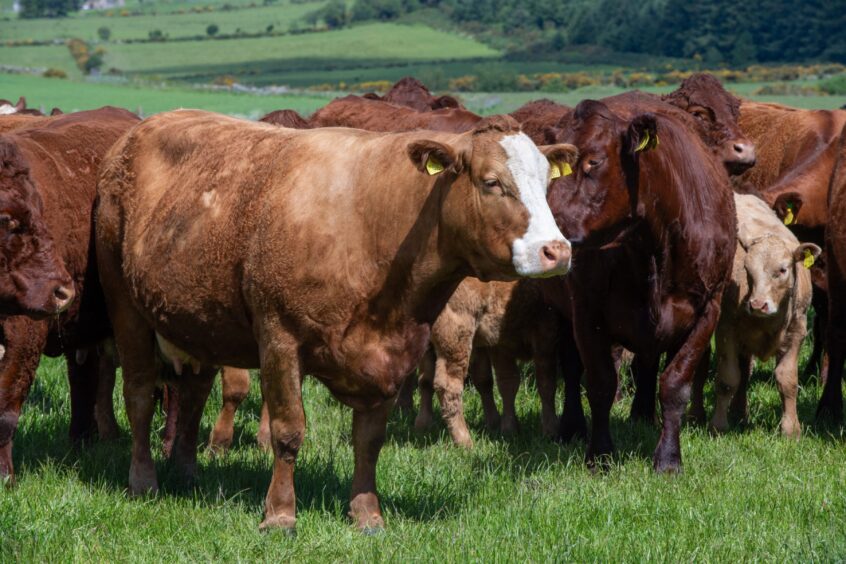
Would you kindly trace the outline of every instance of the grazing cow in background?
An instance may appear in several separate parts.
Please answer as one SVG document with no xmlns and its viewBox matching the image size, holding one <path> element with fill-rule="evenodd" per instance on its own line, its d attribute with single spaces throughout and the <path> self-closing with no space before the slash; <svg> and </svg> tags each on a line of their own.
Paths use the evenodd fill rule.
<svg viewBox="0 0 846 564">
<path fill-rule="evenodd" d="M 696 131 L 717 154 L 724 163 L 730 174 L 735 175 L 743 173 L 755 164 L 757 157 L 755 139 L 749 139 L 738 123 L 740 116 L 741 100 L 725 90 L 717 78 L 707 73 L 695 73 L 683 81 L 679 87 L 671 93 L 661 96 L 661 100 L 679 108 L 692 116 L 696 123 Z"/>
<path fill-rule="evenodd" d="M 801 241 L 823 245 L 828 217 L 828 191 L 834 168 L 842 128 L 846 125 L 846 110 L 805 110 L 774 104 L 744 101 L 741 107 L 740 127 L 759 148 L 757 165 L 740 177 L 736 187 L 745 192 L 750 187 L 770 205 Z M 819 283 L 825 278 L 823 266 L 828 262 L 824 255 L 815 265 L 812 271 L 815 287 L 812 303 L 815 311 L 814 330 L 814 348 L 805 373 L 815 373 L 818 368 L 822 380 L 826 382 L 827 362 L 823 354 L 824 329 L 828 309 L 826 288 Z M 818 414 L 822 416 L 834 415 L 831 392 L 823 391 Z"/>
<path fill-rule="evenodd" d="M 392 132 L 401 131 L 425 130 L 456 132 L 472 130 L 482 118 L 476 114 L 460 108 L 452 108 L 423 112 L 377 100 L 372 100 L 350 95 L 345 97 L 336 99 L 314 113 L 309 120 L 311 127 L 348 127 L 376 131 Z"/>
<path fill-rule="evenodd" d="M 21 409 L 32 383 L 42 354 L 67 357 L 72 404 L 71 439 L 78 441 L 96 432 L 95 407 L 100 360 L 95 345 L 111 333 L 92 255 L 92 213 L 96 192 L 96 176 L 100 161 L 113 142 L 139 120 L 135 115 L 120 109 L 104 108 L 40 120 L 32 127 L 25 127 L 0 136 L 0 234 L 2 238 L 3 272 L 0 278 L 0 313 L 6 316 L 0 324 L 4 354 L 0 362 L 0 475 L 13 478 L 12 443 Z"/>
<path fill-rule="evenodd" d="M 827 264 L 827 286 L 829 294 L 827 345 L 830 357 L 829 371 L 820 402 L 818 412 L 837 420 L 842 420 L 843 412 L 842 379 L 844 358 L 846 354 L 846 125 L 840 134 L 834 170 L 830 183 L 827 230 L 825 239 Z"/>
<path fill-rule="evenodd" d="M 271 112 L 260 118 L 259 121 L 279 126 L 297 129 L 308 129 L 312 127 L 307 120 L 294 110 L 286 109 Z"/>
<path fill-rule="evenodd" d="M 537 143 L 542 144 L 547 142 L 547 129 L 556 124 L 573 109 L 547 99 L 542 99 L 534 101 L 528 102 L 510 114 L 513 117 L 520 123 L 523 130 Z"/>
<path fill-rule="evenodd" d="M 722 433 L 728 430 L 728 412 L 735 393 L 745 393 L 745 389 L 739 389 L 740 381 L 748 381 L 753 357 L 764 361 L 776 356 L 775 376 L 783 404 L 781 430 L 786 436 L 799 437 L 801 429 L 796 409 L 799 353 L 807 330 L 807 312 L 811 304 L 811 277 L 809 269 L 822 250 L 813 243 L 800 243 L 765 202 L 753 195 L 735 194 L 738 224 L 737 246 L 731 280 L 723 296 L 721 315 L 716 332 L 717 373 L 715 385 L 716 401 L 710 427 Z M 702 389 L 693 392 L 694 401 L 701 401 Z M 704 407 L 698 406 L 693 409 L 704 411 Z"/>
<path fill-rule="evenodd" d="M 730 273 L 735 248 L 736 216 L 727 171 L 702 141 L 678 121 L 663 115 L 646 114 L 623 120 L 598 101 L 582 101 L 558 127 L 555 140 L 575 145 L 581 154 L 573 175 L 556 179 L 566 187 L 550 191 L 550 206 L 567 212 L 555 216 L 560 229 L 574 242 L 574 272 L 564 280 L 543 281 L 547 291 L 553 295 L 566 283 L 572 299 L 573 324 L 579 351 L 587 372 L 586 382 L 592 414 L 592 431 L 586 456 L 590 465 L 613 450 L 608 419 L 618 384 L 611 349 L 616 342 L 637 354 L 650 358 L 668 352 L 668 363 L 660 379 L 662 433 L 652 461 L 657 471 L 673 471 L 681 469 L 679 433 L 693 375 L 717 324 L 723 290 Z M 572 435 L 572 430 L 561 427 L 562 436 Z M 573 420 L 562 416 L 562 425 Z"/>
<path fill-rule="evenodd" d="M 295 527 L 294 463 L 306 430 L 300 387 L 304 374 L 315 374 L 337 398 L 354 409 L 352 432 L 355 456 L 350 512 L 356 525 L 365 530 L 383 526 L 375 485 L 375 466 L 385 435 L 387 417 L 401 382 L 425 353 L 432 324 L 461 280 L 468 275 L 491 279 L 564 274 L 569 268 L 569 245 L 555 226 L 545 198 L 551 167 L 570 148 L 553 146 L 538 150 L 512 119 L 502 116 L 485 119 L 473 130 L 461 135 L 431 132 L 384 134 L 336 128 L 298 131 L 196 111 L 175 111 L 148 118 L 114 146 L 101 170 L 97 216 L 97 258 L 122 363 L 127 410 L 133 435 L 130 492 L 137 494 L 159 488 L 148 442 L 156 377 L 156 335 L 201 365 L 200 373 L 181 378 L 178 430 L 172 458 L 180 471 L 193 476 L 200 418 L 217 365 L 261 368 L 262 392 L 268 407 L 274 463 L 262 527 Z"/>
<path fill-rule="evenodd" d="M 366 98 L 380 100 L 393 104 L 408 107 L 420 112 L 451 108 L 465 108 L 451 95 L 434 96 L 422 82 L 412 77 L 404 77 L 394 84 L 390 90 L 382 97 L 372 94 L 366 95 Z"/>
</svg>

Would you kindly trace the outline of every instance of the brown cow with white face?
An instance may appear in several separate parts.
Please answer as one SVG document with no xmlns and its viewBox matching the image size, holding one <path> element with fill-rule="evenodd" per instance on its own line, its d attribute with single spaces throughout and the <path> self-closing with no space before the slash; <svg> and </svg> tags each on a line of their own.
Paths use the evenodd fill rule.
<svg viewBox="0 0 846 564">
<path fill-rule="evenodd" d="M 459 282 L 470 273 L 485 279 L 560 275 L 569 269 L 570 246 L 555 226 L 545 198 L 551 167 L 571 146 L 552 146 L 539 150 L 509 117 L 492 117 L 464 135 L 428 132 L 385 134 L 343 129 L 292 130 L 195 111 L 178 111 L 156 115 L 139 125 L 114 146 L 102 169 L 97 224 L 97 255 L 123 369 L 127 410 L 133 434 L 130 492 L 137 494 L 159 488 L 148 442 L 156 377 L 156 334 L 203 365 L 199 375 L 182 374 L 178 427 L 172 458 L 179 469 L 191 476 L 196 468 L 196 443 L 200 417 L 217 366 L 260 367 L 275 459 L 262 527 L 295 527 L 294 463 L 306 429 L 300 389 L 304 374 L 316 375 L 339 400 L 352 407 L 355 460 L 350 514 L 360 529 L 383 527 L 375 483 L 375 468 L 392 403 L 403 380 L 425 353 L 431 326 Z"/>
</svg>

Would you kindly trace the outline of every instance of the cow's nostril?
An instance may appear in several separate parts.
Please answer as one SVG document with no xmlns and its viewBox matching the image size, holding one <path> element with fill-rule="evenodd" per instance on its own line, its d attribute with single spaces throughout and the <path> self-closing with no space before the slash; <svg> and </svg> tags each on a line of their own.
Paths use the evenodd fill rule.
<svg viewBox="0 0 846 564">
<path fill-rule="evenodd" d="M 56 306 L 60 311 L 69 305 L 74 297 L 75 293 L 72 287 L 60 285 L 54 289 L 53 295 Z"/>
<path fill-rule="evenodd" d="M 548 260 L 553 262 L 557 260 L 557 256 L 556 255 L 550 247 L 546 246 L 544 246 L 542 250 L 542 251 L 544 255 Z"/>
<path fill-rule="evenodd" d="M 745 148 L 743 145 L 739 144 L 735 144 L 734 147 L 735 152 L 739 153 L 737 154 L 741 154 L 743 153 Z"/>
</svg>

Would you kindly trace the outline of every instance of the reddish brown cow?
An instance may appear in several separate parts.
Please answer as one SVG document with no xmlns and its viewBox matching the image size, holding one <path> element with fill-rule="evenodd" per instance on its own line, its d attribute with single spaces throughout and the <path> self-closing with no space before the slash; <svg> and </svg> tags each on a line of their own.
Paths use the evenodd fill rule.
<svg viewBox="0 0 846 564">
<path fill-rule="evenodd" d="M 422 82 L 412 77 L 404 77 L 394 84 L 390 90 L 382 97 L 374 95 L 368 95 L 369 99 L 378 99 L 396 105 L 408 107 L 420 112 L 450 108 L 465 108 L 453 97 L 448 95 L 434 96 Z"/>
<path fill-rule="evenodd" d="M 100 161 L 113 142 L 139 119 L 132 114 L 116 108 L 103 109 L 47 118 L 33 126 L 0 136 L 0 232 L 4 270 L 0 279 L 0 292 L 5 296 L 0 312 L 8 315 L 1 324 L 5 354 L 0 361 L 0 475 L 13 477 L 12 442 L 22 404 L 27 396 L 42 354 L 67 356 L 72 404 L 71 437 L 78 440 L 96 431 L 94 409 L 100 360 L 96 350 L 86 354 L 86 349 L 106 337 L 110 330 L 91 254 L 92 211 L 96 192 L 96 174 Z M 19 293 L 29 288 L 22 303 L 10 303 L 5 298 L 10 289 Z M 46 276 L 47 284 L 33 284 L 32 275 Z M 35 267 L 27 252 L 39 257 Z M 38 313 L 41 319 L 20 315 Z M 74 293 L 79 297 L 71 304 Z"/>
<path fill-rule="evenodd" d="M 429 112 L 420 112 L 406 107 L 398 106 L 377 100 L 372 100 L 354 96 L 348 96 L 334 100 L 313 114 L 309 120 L 311 127 L 349 127 L 374 131 L 403 131 L 424 130 L 458 132 L 468 131 L 474 128 L 482 118 L 466 110 L 458 108 L 441 109 Z"/>
<path fill-rule="evenodd" d="M 573 109 L 547 99 L 541 99 L 525 104 L 510 114 L 514 118 L 521 123 L 521 126 L 526 133 L 534 141 L 541 144 L 546 143 L 547 131 L 550 127 L 555 125 Z"/>
<path fill-rule="evenodd" d="M 828 375 L 818 409 L 818 416 L 822 415 L 842 421 L 843 413 L 842 381 L 844 358 L 846 354 L 846 125 L 841 132 L 835 165 L 830 184 L 829 211 L 826 238 L 827 272 L 827 285 L 829 296 L 827 343 L 830 359 Z"/>
<path fill-rule="evenodd" d="M 721 296 L 730 274 L 735 247 L 736 222 L 733 197 L 726 172 L 701 140 L 682 124 L 668 116 L 645 114 L 623 121 L 600 102 L 585 101 L 560 124 L 556 139 L 576 145 L 581 155 L 573 175 L 557 179 L 567 188 L 549 192 L 563 201 L 549 204 L 568 213 L 555 216 L 560 228 L 577 244 L 574 254 L 576 268 L 566 281 L 549 281 L 544 284 L 552 295 L 566 282 L 572 295 L 573 321 L 579 352 L 587 370 L 587 385 L 593 428 L 587 453 L 590 464 L 613 450 L 608 418 L 617 387 L 611 348 L 616 342 L 649 359 L 668 352 L 668 362 L 659 384 L 664 427 L 652 461 L 656 471 L 677 470 L 681 467 L 679 432 L 695 368 L 707 348 L 719 315 Z M 562 435 L 572 432 L 562 427 Z"/>
<path fill-rule="evenodd" d="M 561 147 L 546 147 L 547 159 L 509 117 L 488 118 L 472 131 L 460 135 L 435 132 L 384 134 L 336 128 L 301 131 L 248 122 L 199 111 L 179 111 L 156 115 L 139 125 L 114 146 L 102 168 L 97 223 L 97 257 L 122 363 L 127 410 L 133 434 L 130 492 L 138 494 L 158 488 L 148 443 L 156 377 L 156 342 L 201 365 L 200 373 L 181 378 L 178 429 L 173 455 L 176 468 L 193 476 L 200 417 L 217 365 L 261 368 L 263 398 L 267 401 L 275 462 L 262 527 L 295 527 L 294 463 L 306 429 L 300 390 L 303 374 L 314 374 L 344 403 L 353 407 L 354 468 L 350 514 L 360 529 L 383 526 L 375 485 L 375 466 L 385 435 L 386 422 L 400 383 L 425 353 L 431 325 L 458 284 L 467 274 L 489 279 L 563 274 L 569 268 L 569 245 L 556 228 L 544 197 L 551 173 L 547 158 L 558 160 Z"/>
<path fill-rule="evenodd" d="M 259 121 L 279 126 L 297 129 L 308 129 L 312 127 L 307 120 L 294 110 L 287 109 L 272 111 L 259 119 Z"/>
</svg>

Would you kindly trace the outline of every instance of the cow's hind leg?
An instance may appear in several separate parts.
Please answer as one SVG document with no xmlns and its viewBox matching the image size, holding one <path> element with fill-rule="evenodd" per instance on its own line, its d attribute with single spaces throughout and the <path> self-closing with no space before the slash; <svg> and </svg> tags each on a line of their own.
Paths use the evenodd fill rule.
<svg viewBox="0 0 846 564">
<path fill-rule="evenodd" d="M 428 429 L 432 425 L 433 419 L 433 403 L 435 371 L 435 354 L 431 346 L 426 352 L 421 360 L 419 370 L 418 385 L 420 400 L 419 410 L 415 422 L 415 429 L 420 430 Z"/>
<path fill-rule="evenodd" d="M 98 379 L 97 396 L 95 406 L 95 417 L 100 440 L 112 440 L 117 438 L 119 434 L 119 428 L 115 417 L 113 395 L 116 379 L 116 371 L 115 352 L 106 350 L 102 347 L 98 347 L 99 375 Z"/>
<path fill-rule="evenodd" d="M 68 371 L 68 376 L 71 404 L 71 416 L 69 434 L 72 443 L 78 444 L 93 438 L 97 433 L 97 425 L 95 415 L 95 407 L 97 396 L 99 376 L 99 357 L 95 347 L 89 349 L 80 349 L 76 351 L 70 351 L 65 354 Z"/>
<path fill-rule="evenodd" d="M 654 354 L 636 354 L 631 365 L 632 376 L 635 383 L 635 392 L 631 406 L 630 417 L 631 421 L 639 421 L 651 424 L 655 422 L 656 408 L 656 398 L 660 355 Z"/>
<path fill-rule="evenodd" d="M 516 397 L 519 390 L 521 374 L 515 357 L 507 351 L 500 349 L 491 349 L 491 355 L 496 379 L 496 383 L 502 399 L 503 409 L 500 429 L 503 434 L 512 434 L 517 432 L 519 428 L 516 412 Z"/>
<path fill-rule="evenodd" d="M 564 382 L 564 403 L 559 423 L 558 440 L 566 443 L 574 438 L 579 438 L 583 440 L 587 439 L 587 425 L 582 402 L 582 376 L 584 372 L 584 366 L 571 329 L 569 327 L 562 331 L 560 335 L 558 356 Z"/>
<path fill-rule="evenodd" d="M 261 381 L 262 395 L 268 410 L 270 425 L 271 444 L 274 455 L 273 472 L 265 503 L 265 517 L 259 528 L 282 528 L 294 532 L 296 523 L 296 501 L 294 485 L 294 474 L 296 459 L 305 435 L 306 423 L 301 394 L 302 378 L 297 342 L 279 326 L 277 321 L 272 318 L 265 322 L 260 340 L 261 352 Z"/>
<path fill-rule="evenodd" d="M 395 407 L 402 413 L 409 414 L 413 413 L 413 407 L 414 391 L 417 387 L 418 379 L 417 371 L 415 369 L 405 378 L 399 392 Z"/>
<path fill-rule="evenodd" d="M 250 375 L 248 370 L 229 367 L 223 367 L 221 371 L 222 393 L 223 404 L 217 420 L 212 430 L 209 441 L 209 445 L 212 450 L 218 452 L 224 452 L 229 449 L 232 443 L 234 434 L 234 419 L 238 408 L 248 395 L 250 387 Z"/>
<path fill-rule="evenodd" d="M 487 350 L 481 349 L 474 352 L 471 358 L 469 372 L 471 381 L 479 393 L 481 398 L 486 428 L 491 431 L 500 429 L 500 415 L 494 397 L 493 386 L 494 380 L 491 365 L 490 356 Z"/>
<path fill-rule="evenodd" d="M 393 401 L 386 401 L 381 405 L 369 411 L 353 411 L 353 436 L 355 463 L 352 485 L 350 509 L 350 514 L 357 528 L 366 533 L 376 532 L 384 528 L 376 487 L 376 467 L 380 451 L 385 440 L 387 419 L 393 405 Z"/>
<path fill-rule="evenodd" d="M 179 391 L 177 405 L 178 412 L 177 416 L 175 438 L 173 443 L 171 461 L 181 478 L 191 483 L 196 475 L 198 435 L 202 414 L 213 384 L 217 369 L 212 367 L 203 367 L 198 374 L 185 374 L 189 370 L 184 371 L 178 387 Z"/>
</svg>

